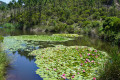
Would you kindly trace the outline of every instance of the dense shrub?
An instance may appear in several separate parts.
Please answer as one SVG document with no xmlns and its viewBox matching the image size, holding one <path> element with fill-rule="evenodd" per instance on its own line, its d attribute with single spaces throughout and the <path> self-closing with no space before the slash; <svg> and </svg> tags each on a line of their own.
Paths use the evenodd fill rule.
<svg viewBox="0 0 120 80">
<path fill-rule="evenodd" d="M 59 18 L 59 21 L 64 22 L 66 21 L 65 16 L 64 18 L 63 16 Z"/>
<path fill-rule="evenodd" d="M 102 20 L 105 20 L 106 18 L 106 16 L 101 16 Z"/>
<path fill-rule="evenodd" d="M 60 22 L 58 24 L 57 23 L 55 27 L 54 25 L 54 28 L 55 32 L 64 32 L 66 30 L 67 24 Z"/>
<path fill-rule="evenodd" d="M 84 18 L 90 17 L 89 16 L 89 14 L 86 14 L 84 13 L 80 16 Z"/>
<path fill-rule="evenodd" d="M 100 13 L 99 12 L 95 12 L 93 15 L 93 19 L 100 19 Z"/>
<path fill-rule="evenodd" d="M 86 27 L 87 25 L 91 23 L 91 21 L 84 21 L 82 27 Z"/>
<path fill-rule="evenodd" d="M 71 12 L 72 11 L 68 8 L 65 8 L 64 11 L 65 13 L 64 14 L 66 19 L 70 18 Z"/>
<path fill-rule="evenodd" d="M 91 23 L 93 28 L 98 27 L 100 27 L 100 22 L 96 21 L 94 21 Z"/>
<path fill-rule="evenodd" d="M 11 23 L 6 23 L 2 25 L 2 27 L 9 28 L 15 28 L 15 26 Z"/>
<path fill-rule="evenodd" d="M 103 30 L 105 34 L 107 40 L 112 41 L 116 40 L 116 35 L 118 35 L 118 33 L 120 30 L 120 19 L 116 17 L 110 17 L 106 18 L 103 24 Z"/>
<path fill-rule="evenodd" d="M 52 15 L 52 11 L 50 10 L 49 9 L 46 13 L 47 16 L 51 16 Z"/>
<path fill-rule="evenodd" d="M 103 28 L 105 32 L 110 31 L 114 31 L 116 33 L 120 31 L 120 19 L 116 17 L 110 17 L 106 18 L 105 22 L 103 24 Z"/>
<path fill-rule="evenodd" d="M 84 18 L 80 16 L 78 17 L 79 19 L 79 21 L 86 21 L 87 19 L 88 18 Z"/>
<path fill-rule="evenodd" d="M 83 24 L 82 20 L 81 22 L 80 20 L 78 23 L 78 26 L 82 26 Z"/>
<path fill-rule="evenodd" d="M 71 25 L 75 22 L 71 19 L 69 19 L 65 22 L 69 25 Z"/>
<path fill-rule="evenodd" d="M 67 25 L 66 31 L 69 33 L 74 33 L 74 26 L 72 25 Z"/>
<path fill-rule="evenodd" d="M 70 17 L 76 24 L 80 19 L 78 15 L 75 15 Z"/>
</svg>

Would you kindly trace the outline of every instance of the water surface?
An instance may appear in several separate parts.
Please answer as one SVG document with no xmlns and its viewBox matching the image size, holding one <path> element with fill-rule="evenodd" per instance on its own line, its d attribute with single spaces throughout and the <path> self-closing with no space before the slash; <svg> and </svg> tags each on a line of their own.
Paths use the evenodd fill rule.
<svg viewBox="0 0 120 80">
<path fill-rule="evenodd" d="M 33 62 L 35 62 L 35 58 L 32 56 L 28 56 L 28 53 L 32 51 L 33 50 L 43 48 L 50 46 L 59 45 L 72 46 L 76 45 L 81 46 L 87 46 L 96 48 L 96 49 L 104 51 L 108 53 L 109 55 L 113 53 L 112 51 L 116 51 L 119 52 L 119 50 L 118 46 L 112 45 L 111 43 L 104 41 L 100 41 L 102 40 L 93 37 L 83 36 L 85 37 L 75 38 L 75 40 L 65 41 L 67 42 L 56 42 L 54 43 L 41 41 L 37 42 L 32 42 L 32 44 L 34 44 L 39 47 L 36 47 L 32 46 L 31 48 L 27 48 L 32 50 L 28 51 L 24 50 L 19 50 L 14 52 L 10 54 L 8 54 L 11 59 L 12 57 L 12 60 L 10 66 L 7 70 L 7 80 L 44 80 L 38 75 L 37 75 L 35 71 L 38 69 L 35 63 Z M 36 35 L 46 34 L 44 33 L 36 33 L 26 32 L 25 30 L 25 32 L 17 30 L 13 31 L 15 30 L 10 30 L 0 29 L 0 35 L 6 36 L 21 35 L 27 35 L 25 34 L 29 35 L 38 34 Z M 31 43 L 31 41 L 28 42 Z M 116 80 L 118 79 L 113 79 Z M 24 46 L 26 46 L 25 44 Z M 9 52 L 8 50 L 7 52 Z M 41 45 L 43 46 L 40 46 Z"/>
</svg>

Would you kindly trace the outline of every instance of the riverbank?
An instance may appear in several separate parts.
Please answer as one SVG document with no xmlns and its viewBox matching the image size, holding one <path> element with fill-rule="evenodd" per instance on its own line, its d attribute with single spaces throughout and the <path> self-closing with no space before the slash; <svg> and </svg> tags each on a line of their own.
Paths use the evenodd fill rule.
<svg viewBox="0 0 120 80">
<path fill-rule="evenodd" d="M 57 21 L 59 22 L 53 20 L 52 22 L 48 21 L 47 20 L 48 24 L 43 23 L 39 25 L 35 25 L 31 27 L 28 28 L 28 27 L 24 25 L 22 30 L 24 31 L 28 30 L 26 31 L 37 32 L 35 33 L 40 32 L 44 33 L 42 32 L 58 33 L 71 33 L 82 34 L 89 35 L 94 37 L 98 37 L 100 39 L 115 43 L 115 44 L 119 44 L 120 43 L 120 39 L 119 35 L 120 35 L 119 31 L 120 19 L 116 17 L 106 17 L 105 19 L 100 21 L 101 20 L 95 21 L 86 21 L 74 23 L 69 25 L 69 24 L 61 22 Z M 22 24 L 15 23 L 17 24 L 10 23 L 6 23 L 2 25 L 3 28 L 16 29 L 20 29 L 20 25 Z"/>
<path fill-rule="evenodd" d="M 8 59 L 7 54 L 1 51 L 2 47 L 0 45 L 0 80 L 5 80 L 6 69 L 6 65 L 7 67 L 9 63 Z M 0 37 L 0 44 L 1 42 L 4 38 L 1 36 Z"/>
<path fill-rule="evenodd" d="M 6 54 L 1 52 L 0 53 L 0 80 L 5 80 L 6 69 L 6 65 L 7 67 L 8 65 L 9 61 L 8 63 L 8 58 Z"/>
</svg>

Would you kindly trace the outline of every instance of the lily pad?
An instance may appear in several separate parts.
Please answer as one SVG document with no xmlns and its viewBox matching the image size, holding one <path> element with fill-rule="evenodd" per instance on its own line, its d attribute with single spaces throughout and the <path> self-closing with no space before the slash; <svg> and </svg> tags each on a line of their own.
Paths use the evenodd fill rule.
<svg viewBox="0 0 120 80">
<path fill-rule="evenodd" d="M 84 35 L 72 34 L 53 34 L 53 36 L 57 36 L 66 37 L 72 37 L 70 38 L 75 37 L 82 37 Z"/>
<path fill-rule="evenodd" d="M 13 38 L 17 40 L 27 40 L 40 41 L 60 41 L 58 42 L 63 41 L 73 40 L 71 38 L 67 38 L 59 36 L 55 36 L 43 35 L 22 35 L 20 36 L 11 36 L 11 38 Z"/>
<path fill-rule="evenodd" d="M 29 54 L 34 55 L 36 55 L 36 60 L 35 62 L 39 68 L 39 69 L 35 72 L 41 76 L 42 75 L 47 75 L 50 80 L 52 78 L 57 79 L 66 79 L 81 80 L 81 77 L 83 80 L 86 79 L 92 80 L 95 76 L 96 78 L 98 77 L 98 73 L 96 73 L 96 69 L 99 73 L 100 68 L 104 70 L 104 63 L 108 60 L 108 56 L 107 53 L 100 51 L 90 47 L 84 46 L 63 46 L 59 45 L 55 47 L 50 47 L 33 51 L 33 52 Z"/>
</svg>

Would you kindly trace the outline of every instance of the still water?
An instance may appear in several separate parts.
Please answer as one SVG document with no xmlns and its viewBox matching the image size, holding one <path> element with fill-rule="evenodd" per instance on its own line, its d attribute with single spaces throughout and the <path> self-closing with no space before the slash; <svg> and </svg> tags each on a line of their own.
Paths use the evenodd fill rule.
<svg viewBox="0 0 120 80">
<path fill-rule="evenodd" d="M 105 51 L 106 52 L 110 54 L 108 55 L 112 55 L 113 52 L 111 51 L 119 52 L 119 50 L 118 46 L 113 45 L 110 43 L 103 41 L 102 41 L 99 39 L 97 39 L 93 37 L 84 36 L 82 37 L 77 38 L 74 40 L 72 40 L 64 42 L 56 42 L 54 43 L 41 41 L 37 42 L 31 42 L 33 43 L 29 42 L 29 43 L 34 44 L 39 47 L 36 47 L 32 46 L 31 48 L 27 48 L 32 50 L 28 51 L 24 50 L 20 50 L 13 52 L 9 53 L 11 52 L 8 50 L 6 50 L 6 54 L 7 53 L 9 52 L 8 56 L 10 57 L 11 61 L 10 65 L 7 69 L 7 80 L 43 80 L 40 76 L 36 74 L 37 67 L 35 63 L 33 62 L 35 62 L 35 58 L 32 56 L 28 56 L 28 52 L 29 53 L 33 50 L 34 50 L 47 47 L 50 46 L 58 45 L 73 46 L 73 45 L 86 46 L 93 47 L 99 50 Z M 3 35 L 4 37 L 18 35 L 35 35 L 33 34 L 37 35 L 46 34 L 46 33 L 40 33 L 41 32 L 37 33 L 29 32 L 17 30 L 12 30 L 2 29 L 1 27 L 0 31 L 0 35 Z M 118 80 L 118 78 L 114 78 L 114 76 L 110 79 Z M 47 33 L 48 36 L 49 34 L 50 36 L 50 33 Z M 117 76 L 116 74 L 115 76 Z"/>
</svg>

